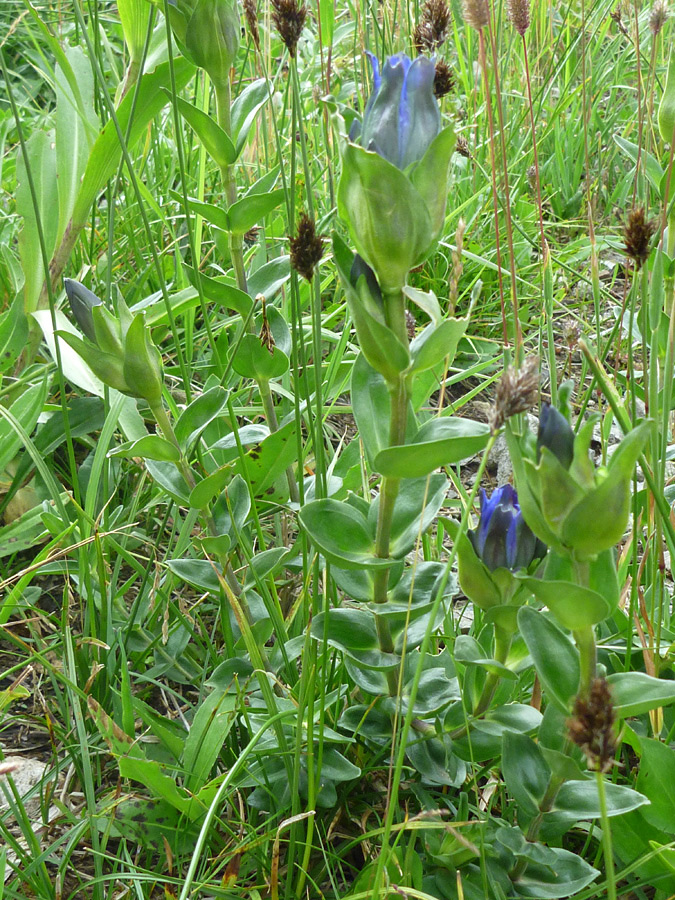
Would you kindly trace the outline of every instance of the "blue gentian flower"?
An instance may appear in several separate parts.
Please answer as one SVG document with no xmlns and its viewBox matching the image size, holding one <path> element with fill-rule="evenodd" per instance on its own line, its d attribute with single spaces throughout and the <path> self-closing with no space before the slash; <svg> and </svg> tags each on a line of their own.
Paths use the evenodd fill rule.
<svg viewBox="0 0 675 900">
<path fill-rule="evenodd" d="M 543 404 L 541 409 L 537 439 L 538 454 L 542 447 L 547 447 L 556 457 L 565 469 L 569 469 L 573 459 L 575 436 L 570 424 L 562 413 L 555 407 L 548 404 Z"/>
<path fill-rule="evenodd" d="M 480 496 L 481 514 L 478 530 L 468 532 L 468 536 L 477 555 L 490 572 L 498 568 L 506 568 L 513 571 L 523 568 L 528 568 L 534 559 L 544 557 L 546 550 L 545 545 L 537 539 L 523 519 L 515 489 L 509 484 L 496 489 L 489 498 L 483 489 Z"/>
<path fill-rule="evenodd" d="M 362 124 L 360 142 L 365 149 L 376 152 L 400 169 L 405 169 L 412 163 L 419 161 L 441 129 L 441 118 L 438 103 L 434 93 L 435 62 L 431 59 L 420 56 L 413 61 L 406 54 L 400 53 L 388 58 L 381 74 L 378 61 L 374 55 L 368 53 L 373 69 L 374 91 L 368 101 Z"/>
</svg>

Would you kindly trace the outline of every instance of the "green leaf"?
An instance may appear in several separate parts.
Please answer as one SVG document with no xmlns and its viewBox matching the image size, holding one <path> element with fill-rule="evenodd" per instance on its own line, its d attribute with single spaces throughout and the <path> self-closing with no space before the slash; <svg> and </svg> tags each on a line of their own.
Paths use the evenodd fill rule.
<svg viewBox="0 0 675 900">
<path fill-rule="evenodd" d="M 411 341 L 410 350 L 412 361 L 409 372 L 418 372 L 433 368 L 441 364 L 447 357 L 448 365 L 452 365 L 459 341 L 464 335 L 469 323 L 469 316 L 462 318 L 449 318 L 437 325 L 431 323 L 418 335 Z"/>
<path fill-rule="evenodd" d="M 197 135 L 207 151 L 218 166 L 222 168 L 235 162 L 237 157 L 236 149 L 230 138 L 211 116 L 181 98 L 176 98 L 179 111 Z M 170 91 L 163 89 L 170 99 Z"/>
<path fill-rule="evenodd" d="M 0 375 L 13 366 L 25 347 L 28 335 L 28 324 L 23 308 L 22 296 L 18 293 L 10 307 L 0 314 Z"/>
<path fill-rule="evenodd" d="M 238 700 L 234 693 L 229 694 L 220 689 L 215 689 L 199 704 L 186 739 L 182 760 L 186 775 L 184 785 L 189 792 L 196 793 L 204 786 L 230 731 L 235 720 L 235 708 Z"/>
<path fill-rule="evenodd" d="M 568 781 L 561 788 L 554 803 L 553 812 L 559 811 L 569 814 L 574 820 L 599 818 L 601 814 L 597 783 L 594 779 L 586 781 Z M 605 788 L 607 803 L 607 813 L 609 817 L 622 815 L 648 803 L 648 799 L 642 794 L 625 786 L 605 781 Z"/>
<path fill-rule="evenodd" d="M 198 273 L 190 266 L 183 264 L 183 269 L 194 286 L 198 289 L 198 279 L 201 284 L 202 290 L 206 299 L 219 304 L 224 308 L 233 309 L 244 318 L 248 316 L 252 303 L 250 296 L 233 285 L 223 276 L 212 278 L 200 272 Z"/>
<path fill-rule="evenodd" d="M 28 435 L 32 434 L 39 416 L 43 409 L 46 397 L 49 380 L 45 379 L 39 383 L 31 385 L 24 390 L 11 404 L 9 408 L 11 413 Z M 15 430 L 10 421 L 3 417 L 0 420 L 0 474 L 3 472 L 22 446 L 22 438 Z"/>
<path fill-rule="evenodd" d="M 250 481 L 253 491 L 256 496 L 262 495 L 286 469 L 294 464 L 297 458 L 296 425 L 295 421 L 291 420 L 248 450 L 245 455 L 246 472 Z M 243 464 L 238 460 L 234 468 L 237 473 L 243 475 Z"/>
<path fill-rule="evenodd" d="M 374 461 L 374 469 L 387 477 L 400 478 L 414 478 L 426 475 L 442 466 L 454 464 L 470 457 L 479 452 L 486 446 L 489 436 L 489 429 L 487 425 L 464 418 L 444 416 L 432 419 L 421 427 L 410 444 L 401 446 L 387 447 L 377 454 Z"/>
<path fill-rule="evenodd" d="M 463 592 L 471 601 L 484 610 L 499 607 L 502 602 L 502 597 L 498 587 L 493 580 L 488 569 L 476 554 L 472 544 L 465 533 L 460 534 L 460 527 L 458 522 L 444 517 L 442 521 L 452 538 L 457 552 L 459 581 Z"/>
<path fill-rule="evenodd" d="M 675 681 L 658 679 L 641 672 L 620 672 L 608 676 L 608 681 L 611 686 L 615 712 L 618 717 L 624 718 L 640 715 L 650 710 L 669 705 L 675 702 Z"/>
<path fill-rule="evenodd" d="M 335 7 L 334 0 L 319 0 L 319 29 L 321 44 L 325 47 L 330 47 L 333 41 L 334 26 L 335 20 Z"/>
<path fill-rule="evenodd" d="M 569 703 L 579 690 L 580 672 L 579 654 L 576 648 L 558 626 L 540 612 L 529 607 L 522 607 L 518 614 L 518 625 L 534 663 L 535 668 L 548 697 L 565 713 L 569 713 Z"/>
<path fill-rule="evenodd" d="M 237 157 L 241 154 L 250 129 L 259 111 L 267 101 L 269 96 L 266 81 L 262 79 L 258 79 L 246 87 L 232 103 L 231 114 L 232 136 L 235 142 Z"/>
<path fill-rule="evenodd" d="M 323 640 L 325 628 L 327 644 L 340 650 L 364 667 L 379 670 L 393 669 L 401 663 L 397 655 L 380 651 L 374 618 L 370 613 L 355 609 L 330 609 L 313 616 L 310 632 L 312 637 L 317 640 Z"/>
<path fill-rule="evenodd" d="M 403 293 L 410 301 L 414 303 L 424 312 L 428 315 L 434 326 L 439 326 L 443 318 L 442 313 L 438 299 L 433 291 L 425 292 L 407 285 L 403 289 Z"/>
<path fill-rule="evenodd" d="M 355 361 L 352 372 L 351 383 L 352 406 L 354 416 L 370 467 L 375 470 L 375 458 L 388 444 L 390 413 L 391 404 L 389 392 L 383 376 L 371 366 L 364 355 L 360 354 Z"/>
<path fill-rule="evenodd" d="M 232 360 L 232 366 L 237 373 L 244 377 L 259 380 L 268 380 L 281 377 L 289 368 L 289 359 L 278 347 L 274 346 L 271 351 L 261 343 L 261 339 L 257 336 L 252 334 L 245 334 L 242 339 Z"/>
<path fill-rule="evenodd" d="M 107 453 L 108 457 L 122 456 L 128 458 L 137 457 L 176 463 L 180 460 L 180 452 L 176 446 L 158 434 L 149 434 L 137 440 L 127 442 L 114 448 Z"/>
<path fill-rule="evenodd" d="M 376 274 L 383 293 L 400 291 L 406 282 L 409 270 L 424 260 L 433 239 L 431 223 L 425 202 L 404 173 L 378 154 L 347 141 L 342 150 L 342 174 L 338 188 L 338 213 L 348 225 L 354 246 Z"/>
<path fill-rule="evenodd" d="M 539 805 L 548 787 L 551 771 L 539 747 L 529 736 L 510 731 L 503 734 L 502 771 L 507 789 L 519 806 L 519 821 L 522 826 L 521 811 L 525 818 L 533 818 L 539 812 Z"/>
<path fill-rule="evenodd" d="M 251 297 L 256 297 L 261 293 L 267 301 L 271 300 L 290 278 L 290 256 L 282 256 L 274 259 L 252 272 L 248 279 L 248 290 Z"/>
<path fill-rule="evenodd" d="M 417 540 L 430 527 L 443 503 L 448 485 L 446 477 L 440 474 L 426 479 L 404 479 L 401 483 L 395 502 L 391 524 L 390 545 L 390 556 L 399 558 L 404 556 L 414 547 Z M 370 508 L 368 518 L 371 530 L 375 531 L 381 498 L 379 494 Z"/>
<path fill-rule="evenodd" d="M 191 508 L 200 509 L 206 509 L 210 503 L 232 479 L 232 466 L 224 466 L 207 476 L 196 484 L 192 490 L 189 497 L 189 504 Z"/>
<path fill-rule="evenodd" d="M 234 234 L 243 234 L 263 219 L 284 200 L 285 194 L 281 189 L 264 193 L 259 193 L 247 195 L 233 204 L 228 208 L 227 215 L 229 222 L 229 230 Z"/>
<path fill-rule="evenodd" d="M 187 201 L 189 206 L 192 211 L 202 216 L 205 220 L 226 232 L 230 230 L 230 220 L 227 211 L 221 206 L 204 202 L 188 196 Z"/>
<path fill-rule="evenodd" d="M 659 741 L 642 737 L 640 741 L 642 752 L 639 773 L 636 785 L 639 792 L 648 798 L 651 804 L 642 811 L 642 815 L 649 823 L 666 832 L 672 832 L 675 821 L 675 750 L 670 746 Z"/>
<path fill-rule="evenodd" d="M 653 421 L 644 421 L 625 436 L 614 453 L 609 463 L 607 476 L 578 502 L 565 518 L 562 533 L 563 542 L 574 549 L 581 557 L 592 557 L 601 551 L 616 545 L 622 537 L 626 527 L 630 505 L 630 484 L 636 463 L 653 429 Z"/>
<path fill-rule="evenodd" d="M 26 142 L 26 152 L 36 196 L 37 213 L 41 224 L 47 257 L 51 258 L 57 241 L 58 217 L 58 186 L 54 132 L 37 128 Z M 16 165 L 16 176 L 18 183 L 16 191 L 16 211 L 23 219 L 23 227 L 19 235 L 19 249 L 24 279 L 23 295 L 25 314 L 31 313 L 36 309 L 44 277 L 44 271 L 35 209 L 28 181 L 23 154 L 19 153 Z"/>
<path fill-rule="evenodd" d="M 433 140 L 422 159 L 412 170 L 411 179 L 424 204 L 429 216 L 433 238 L 437 239 L 444 225 L 450 167 L 456 141 L 452 126 L 446 126 Z"/>
<path fill-rule="evenodd" d="M 547 606 L 563 626 L 571 630 L 575 630 L 601 622 L 609 615 L 610 607 L 606 599 L 597 592 L 569 581 L 542 580 L 532 577 L 517 576 L 543 605 Z"/>
<path fill-rule="evenodd" d="M 56 112 L 55 127 L 56 162 L 59 209 L 57 236 L 60 242 L 69 222 L 80 187 L 81 180 L 89 157 L 90 149 L 99 131 L 99 124 L 94 108 L 94 84 L 92 68 L 80 47 L 66 47 L 65 52 L 77 82 L 78 98 L 74 95 L 70 82 L 59 65 L 55 71 Z"/>
<path fill-rule="evenodd" d="M 221 412 L 227 400 L 227 393 L 221 386 L 214 386 L 195 398 L 180 415 L 175 425 L 175 436 L 186 454 L 193 443 L 202 432 Z"/>
<path fill-rule="evenodd" d="M 636 165 L 640 155 L 645 165 L 645 172 L 650 183 L 656 192 L 660 194 L 660 187 L 662 178 L 664 173 L 656 158 L 646 150 L 618 135 L 614 135 L 614 139 L 616 143 L 625 155 Z"/>
<path fill-rule="evenodd" d="M 310 502 L 300 510 L 299 519 L 302 526 L 307 532 L 310 538 L 327 560 L 343 568 L 386 568 L 392 565 L 393 560 L 375 557 L 375 541 L 366 518 L 352 506 L 329 498 Z"/>
</svg>

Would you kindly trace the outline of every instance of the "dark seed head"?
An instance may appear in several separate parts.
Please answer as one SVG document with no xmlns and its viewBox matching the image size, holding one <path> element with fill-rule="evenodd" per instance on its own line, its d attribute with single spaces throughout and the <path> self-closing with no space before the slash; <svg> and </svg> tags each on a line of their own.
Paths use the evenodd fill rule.
<svg viewBox="0 0 675 900">
<path fill-rule="evenodd" d="M 592 681 L 587 698 L 577 696 L 574 707 L 573 716 L 567 723 L 570 738 L 585 753 L 589 768 L 604 773 L 611 768 L 616 748 L 616 739 L 614 729 L 615 716 L 609 684 L 604 677 L 598 677 Z"/>
<path fill-rule="evenodd" d="M 467 139 L 462 135 L 458 135 L 456 140 L 456 144 L 455 149 L 458 154 L 470 160 L 472 155 L 470 149 Z"/>
<path fill-rule="evenodd" d="M 243 0 L 243 6 L 245 19 L 249 33 L 257 50 L 260 50 L 260 41 L 258 25 L 257 8 L 257 4 L 256 0 Z"/>
<path fill-rule="evenodd" d="M 453 90 L 455 80 L 451 70 L 447 63 L 442 60 L 436 62 L 434 82 L 434 94 L 438 100 Z"/>
<path fill-rule="evenodd" d="M 539 402 L 539 361 L 537 357 L 528 357 L 518 371 L 512 367 L 507 368 L 496 389 L 495 400 L 489 416 L 489 422 L 492 433 L 496 435 L 509 417 L 528 411 Z"/>
<path fill-rule="evenodd" d="M 298 42 L 304 26 L 307 14 L 307 8 L 305 4 L 301 4 L 296 0 L 271 0 L 272 10 L 272 20 L 282 40 L 292 57 L 295 57 Z"/>
<path fill-rule="evenodd" d="M 421 11 L 420 19 L 413 33 L 413 43 L 418 54 L 425 52 L 433 52 L 445 42 L 447 38 L 451 15 L 449 7 L 445 0 L 426 0 Z"/>
<path fill-rule="evenodd" d="M 626 254 L 634 260 L 638 269 L 644 265 L 650 253 L 650 242 L 657 226 L 656 220 L 646 219 L 644 207 L 639 207 L 631 211 L 624 229 L 625 249 Z"/>
<path fill-rule="evenodd" d="M 323 257 L 323 242 L 321 236 L 317 234 L 314 220 L 304 213 L 299 218 L 296 237 L 290 238 L 290 250 L 291 264 L 300 275 L 310 281 L 313 276 L 315 267 Z"/>
</svg>

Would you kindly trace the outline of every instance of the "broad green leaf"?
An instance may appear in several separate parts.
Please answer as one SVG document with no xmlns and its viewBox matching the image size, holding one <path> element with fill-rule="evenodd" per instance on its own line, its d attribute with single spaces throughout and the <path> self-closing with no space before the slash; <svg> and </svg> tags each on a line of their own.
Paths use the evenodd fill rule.
<svg viewBox="0 0 675 900">
<path fill-rule="evenodd" d="M 56 164 L 59 203 L 58 240 L 62 238 L 71 216 L 92 145 L 99 131 L 99 123 L 93 106 L 94 84 L 91 66 L 79 47 L 68 47 L 65 52 L 77 81 L 79 97 L 74 96 L 69 83 L 60 66 L 56 67 L 55 76 L 56 106 L 55 125 Z"/>
<path fill-rule="evenodd" d="M 59 218 L 57 167 L 54 132 L 37 128 L 26 142 L 26 153 L 36 195 L 37 209 L 43 235 L 47 257 L 51 258 L 57 241 Z M 19 249 L 24 279 L 24 310 L 27 315 L 36 309 L 44 277 L 44 270 L 36 216 L 26 170 L 26 161 L 19 150 L 16 168 L 17 183 L 16 198 L 16 211 L 23 219 L 23 226 L 19 236 Z"/>
<path fill-rule="evenodd" d="M 195 132 L 209 154 L 219 167 L 223 167 L 233 164 L 236 160 L 236 150 L 230 138 L 211 116 L 181 98 L 177 98 L 178 110 Z M 170 91 L 164 91 L 171 97 Z"/>
<path fill-rule="evenodd" d="M 47 393 L 48 382 L 46 379 L 40 383 L 28 386 L 11 404 L 9 408 L 11 413 L 22 427 L 27 434 L 32 434 L 39 416 L 43 409 Z M 3 417 L 0 421 L 0 473 L 3 472 L 22 446 L 22 441 L 20 435 L 16 433 L 11 423 Z"/>
<path fill-rule="evenodd" d="M 334 0 L 319 0 L 319 17 L 320 39 L 323 46 L 328 47 L 332 46 L 335 20 L 335 5 Z"/>
<path fill-rule="evenodd" d="M 454 464 L 470 457 L 479 452 L 486 446 L 489 436 L 489 429 L 487 425 L 464 418 L 444 416 L 432 419 L 421 427 L 410 444 L 385 448 L 376 455 L 374 462 L 374 469 L 387 477 L 400 478 L 414 478 L 426 475 L 442 466 Z"/>
<path fill-rule="evenodd" d="M 265 493 L 288 467 L 293 466 L 297 459 L 296 424 L 294 420 L 280 427 L 277 431 L 270 434 L 259 443 L 247 450 L 245 455 L 246 471 L 255 495 L 259 496 Z M 243 476 L 243 467 L 239 461 L 234 466 L 235 471 Z"/>
<path fill-rule="evenodd" d="M 351 389 L 353 412 L 369 465 L 375 470 L 375 457 L 388 446 L 388 439 L 390 415 L 390 396 L 383 376 L 370 365 L 363 354 L 360 354 L 355 361 L 352 372 Z"/>
<path fill-rule="evenodd" d="M 24 312 L 22 296 L 17 295 L 11 305 L 0 316 L 0 374 L 13 367 L 16 361 L 25 347 L 28 335 L 27 319 Z"/>
<path fill-rule="evenodd" d="M 638 145 L 618 135 L 614 135 L 614 139 L 616 143 L 625 155 L 636 165 L 640 155 L 644 161 L 646 174 L 650 183 L 656 192 L 660 194 L 660 187 L 662 178 L 664 173 L 656 158 L 650 153 L 643 148 L 639 148 Z"/>
<path fill-rule="evenodd" d="M 180 415 L 175 425 L 175 435 L 184 452 L 188 451 L 193 442 L 202 432 L 221 412 L 227 399 L 227 392 L 219 385 L 209 389 L 195 398 Z"/>
<path fill-rule="evenodd" d="M 330 609 L 313 616 L 310 632 L 315 640 L 323 640 L 325 630 L 327 643 L 345 653 L 362 666 L 372 669 L 381 670 L 391 669 L 399 665 L 401 659 L 396 655 L 380 651 L 374 618 L 370 613 L 355 609 Z M 327 623 L 323 622 L 327 617 Z"/>
<path fill-rule="evenodd" d="M 572 582 L 565 581 L 541 580 L 537 578 L 520 576 L 521 580 L 541 603 L 548 607 L 562 625 L 571 630 L 579 629 L 602 622 L 610 614 L 610 605 L 602 595 L 595 591 Z"/>
<path fill-rule="evenodd" d="M 447 358 L 450 366 L 452 364 L 459 341 L 464 335 L 469 323 L 469 316 L 462 318 L 449 318 L 437 325 L 431 323 L 418 335 L 411 341 L 410 350 L 412 361 L 410 367 L 410 372 L 419 372 L 438 366 Z"/>
<path fill-rule="evenodd" d="M 588 819 L 599 818 L 601 814 L 597 783 L 593 779 L 586 781 L 568 781 L 561 788 L 555 800 L 553 810 L 567 813 L 575 819 Z M 649 803 L 648 798 L 636 791 L 623 785 L 616 784 L 606 781 L 605 786 L 607 801 L 607 813 L 609 817 L 621 815 Z"/>
<path fill-rule="evenodd" d="M 637 790 L 648 798 L 650 805 L 642 810 L 642 814 L 649 823 L 666 832 L 673 832 L 675 824 L 675 750 L 667 744 L 644 737 L 640 741 L 642 752 L 639 773 L 636 786 Z"/>
<path fill-rule="evenodd" d="M 669 705 L 675 702 L 675 681 L 659 679 L 640 672 L 620 672 L 608 676 L 608 681 L 611 686 L 614 708 L 617 716 L 623 718 L 640 715 L 650 710 Z"/>
<path fill-rule="evenodd" d="M 558 626 L 540 612 L 529 607 L 522 607 L 518 614 L 518 625 L 526 644 L 543 687 L 548 696 L 564 713 L 568 713 L 571 700 L 577 693 L 579 688 L 580 674 L 579 654 L 576 648 Z"/>
<path fill-rule="evenodd" d="M 438 299 L 433 291 L 425 292 L 407 285 L 403 289 L 404 295 L 424 312 L 428 315 L 434 326 L 439 326 L 442 321 L 442 313 Z"/>
<path fill-rule="evenodd" d="M 226 212 L 229 222 L 229 230 L 235 234 L 243 234 L 263 219 L 284 200 L 284 190 L 277 190 L 266 193 L 256 193 L 248 195 L 231 205 Z"/>
<path fill-rule="evenodd" d="M 274 259 L 252 272 L 248 278 L 248 290 L 251 297 L 256 297 L 261 293 L 267 301 L 271 300 L 290 278 L 290 256 L 282 256 Z"/>
<path fill-rule="evenodd" d="M 416 542 L 430 527 L 443 503 L 448 486 L 448 482 L 444 475 L 438 474 L 429 478 L 413 479 L 404 479 L 401 483 L 395 502 L 391 524 L 390 553 L 392 557 L 403 557 L 414 547 Z M 381 495 L 379 495 L 370 507 L 368 518 L 371 530 L 375 533 Z"/>
<path fill-rule="evenodd" d="M 314 544 L 328 560 L 343 568 L 385 568 L 391 566 L 393 560 L 375 557 L 375 540 L 366 518 L 352 506 L 329 498 L 315 501 L 305 505 L 300 511 L 298 519 Z"/>
<path fill-rule="evenodd" d="M 250 129 L 259 111 L 268 99 L 268 88 L 265 79 L 258 79 L 246 87 L 233 102 L 231 112 L 232 136 L 235 142 L 237 157 L 241 154 Z"/>
<path fill-rule="evenodd" d="M 184 264 L 183 268 L 194 287 L 198 288 L 197 279 L 199 277 L 204 295 L 206 299 L 219 304 L 226 308 L 232 308 L 244 318 L 248 316 L 252 302 L 250 296 L 246 293 L 227 281 L 223 275 L 214 278 L 201 273 L 197 274 L 193 268 Z"/>
<path fill-rule="evenodd" d="M 227 210 L 222 206 L 204 202 L 192 197 L 188 197 L 187 201 L 192 211 L 198 214 L 211 224 L 225 231 L 230 231 L 230 221 Z"/>
<path fill-rule="evenodd" d="M 281 377 L 289 368 L 289 358 L 275 345 L 271 350 L 262 344 L 258 336 L 251 334 L 245 334 L 239 344 L 232 360 L 232 367 L 241 376 L 257 380 L 268 380 Z"/>
<path fill-rule="evenodd" d="M 507 789 L 519 806 L 519 823 L 524 825 L 524 819 L 533 818 L 538 812 L 540 803 L 548 787 L 551 771 L 538 745 L 527 735 L 509 731 L 503 735 L 502 772 Z"/>
<path fill-rule="evenodd" d="M 186 739 L 182 760 L 186 773 L 185 788 L 193 793 L 198 792 L 205 784 L 232 727 L 235 721 L 236 693 L 229 694 L 222 690 L 216 689 L 211 692 L 198 706 Z"/>
<path fill-rule="evenodd" d="M 122 456 L 128 458 L 140 457 L 146 459 L 151 459 L 169 462 L 178 462 L 180 458 L 180 452 L 176 446 L 158 434 L 149 434 L 135 441 L 130 441 L 116 447 L 108 452 L 108 457 Z"/>
</svg>

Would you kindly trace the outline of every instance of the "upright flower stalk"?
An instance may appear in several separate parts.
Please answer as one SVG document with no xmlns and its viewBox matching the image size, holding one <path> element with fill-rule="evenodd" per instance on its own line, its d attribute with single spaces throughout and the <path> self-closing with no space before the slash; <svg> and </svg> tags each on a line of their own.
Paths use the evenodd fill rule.
<svg viewBox="0 0 675 900">
<path fill-rule="evenodd" d="M 346 223 L 358 254 L 349 270 L 338 264 L 364 355 L 385 378 L 390 396 L 389 446 L 404 445 L 409 397 L 409 342 L 405 312 L 405 288 L 409 271 L 423 262 L 434 249 L 444 223 L 450 160 L 454 147 L 454 135 L 450 127 L 442 128 L 439 105 L 434 93 L 435 63 L 422 55 L 413 60 L 401 53 L 389 58 L 381 71 L 377 59 L 370 54 L 374 89 L 366 107 L 362 122 L 347 137 L 342 121 L 337 122 L 341 133 L 342 174 L 338 188 L 338 212 Z M 401 479 L 386 477 L 382 479 L 376 538 L 376 554 L 382 558 L 389 558 L 391 524 Z M 387 600 L 388 570 L 381 569 L 375 575 L 375 601 L 382 604 Z M 391 366 L 386 358 L 390 354 L 396 360 Z"/>
</svg>

